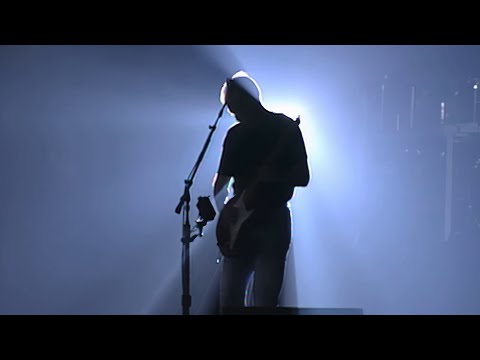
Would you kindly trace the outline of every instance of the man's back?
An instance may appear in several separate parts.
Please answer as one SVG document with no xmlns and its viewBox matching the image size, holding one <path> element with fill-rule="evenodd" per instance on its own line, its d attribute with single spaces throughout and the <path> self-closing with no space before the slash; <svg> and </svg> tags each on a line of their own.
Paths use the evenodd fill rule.
<svg viewBox="0 0 480 360">
<path fill-rule="evenodd" d="M 255 119 L 251 122 L 239 123 L 232 127 L 227 134 L 224 145 L 225 154 L 222 160 L 220 169 L 225 174 L 234 177 L 234 190 L 237 195 L 247 188 L 255 187 L 250 206 L 257 208 L 284 206 L 292 197 L 295 185 L 285 180 L 285 175 L 293 164 L 306 155 L 302 136 L 297 124 L 293 120 L 282 114 L 265 113 L 263 118 Z M 276 174 L 275 178 L 266 181 L 258 174 L 262 166 L 268 167 L 269 171 Z"/>
</svg>

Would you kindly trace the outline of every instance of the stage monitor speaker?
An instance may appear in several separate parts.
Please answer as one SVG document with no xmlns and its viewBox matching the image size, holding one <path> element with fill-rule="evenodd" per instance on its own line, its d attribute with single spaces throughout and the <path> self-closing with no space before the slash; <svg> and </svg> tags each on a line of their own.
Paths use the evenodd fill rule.
<svg viewBox="0 0 480 360">
<path fill-rule="evenodd" d="M 284 307 L 244 307 L 242 308 L 230 308 L 224 309 L 224 315 L 363 315 L 363 310 L 358 308 L 306 308 Z"/>
</svg>

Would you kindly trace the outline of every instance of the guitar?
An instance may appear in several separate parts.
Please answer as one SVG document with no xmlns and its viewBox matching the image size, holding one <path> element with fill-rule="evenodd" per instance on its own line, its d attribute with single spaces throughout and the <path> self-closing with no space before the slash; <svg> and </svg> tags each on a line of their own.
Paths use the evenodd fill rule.
<svg viewBox="0 0 480 360">
<path fill-rule="evenodd" d="M 262 167 L 258 170 L 254 179 L 248 187 L 239 194 L 231 198 L 220 212 L 216 228 L 217 244 L 223 256 L 235 256 L 239 254 L 242 237 L 242 231 L 248 230 L 248 221 L 251 217 L 255 210 L 247 207 L 249 197 L 250 197 L 256 184 L 261 180 L 263 171 L 272 161 L 278 154 L 281 149 L 283 142 L 288 138 L 285 133 L 277 142 L 274 148 Z M 300 117 L 292 122 L 298 126 L 300 123 Z M 289 128 L 286 132 L 288 134 Z"/>
</svg>

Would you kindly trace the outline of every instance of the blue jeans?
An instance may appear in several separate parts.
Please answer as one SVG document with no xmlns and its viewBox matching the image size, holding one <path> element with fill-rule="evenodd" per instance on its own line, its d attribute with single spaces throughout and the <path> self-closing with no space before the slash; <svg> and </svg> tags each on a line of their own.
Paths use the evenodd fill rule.
<svg viewBox="0 0 480 360">
<path fill-rule="evenodd" d="M 251 243 L 256 244 L 249 252 L 237 257 L 224 257 L 220 282 L 220 309 L 227 307 L 243 307 L 247 304 L 246 292 L 249 279 L 253 278 L 253 301 L 253 305 L 257 307 L 273 307 L 277 306 L 283 283 L 286 260 L 291 240 L 291 216 L 289 207 L 285 206 L 280 208 L 256 210 L 253 214 L 255 225 L 249 235 Z"/>
</svg>

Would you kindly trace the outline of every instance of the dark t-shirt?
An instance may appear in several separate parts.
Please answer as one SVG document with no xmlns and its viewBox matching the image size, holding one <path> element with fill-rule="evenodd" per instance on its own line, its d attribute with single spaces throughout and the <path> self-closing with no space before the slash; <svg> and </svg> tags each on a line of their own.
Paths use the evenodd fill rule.
<svg viewBox="0 0 480 360">
<path fill-rule="evenodd" d="M 299 126 L 291 119 L 283 114 L 265 113 L 262 119 L 253 119 L 249 123 L 240 122 L 230 128 L 225 137 L 218 173 L 225 176 L 230 176 L 234 178 L 234 187 L 235 194 L 239 194 L 247 187 L 254 185 L 254 192 L 251 197 L 252 202 L 248 205 L 255 208 L 264 208 L 285 206 L 292 197 L 294 192 L 294 185 L 280 179 L 295 163 L 305 161 L 307 156 L 304 141 Z M 259 167 L 266 162 L 270 163 L 279 175 L 279 181 L 265 183 L 260 181 L 257 175 Z"/>
</svg>

